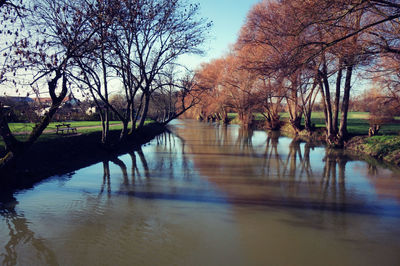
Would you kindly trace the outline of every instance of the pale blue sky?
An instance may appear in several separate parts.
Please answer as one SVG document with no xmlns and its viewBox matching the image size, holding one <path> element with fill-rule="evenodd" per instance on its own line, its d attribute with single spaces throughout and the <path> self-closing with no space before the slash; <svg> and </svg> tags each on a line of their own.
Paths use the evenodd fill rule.
<svg viewBox="0 0 400 266">
<path fill-rule="evenodd" d="M 188 67 L 193 68 L 204 62 L 208 62 L 212 59 L 218 58 L 225 54 L 229 49 L 229 45 L 235 43 L 240 29 L 244 23 L 247 15 L 253 5 L 261 1 L 261 0 L 197 0 L 192 1 L 200 4 L 200 15 L 207 18 L 213 22 L 210 39 L 206 42 L 205 49 L 207 53 L 205 56 L 183 56 L 180 61 Z"/>
</svg>

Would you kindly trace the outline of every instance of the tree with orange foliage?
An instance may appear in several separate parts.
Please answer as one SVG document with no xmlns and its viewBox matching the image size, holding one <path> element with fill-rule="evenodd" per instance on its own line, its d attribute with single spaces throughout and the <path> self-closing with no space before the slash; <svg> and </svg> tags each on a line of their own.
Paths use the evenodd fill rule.
<svg viewBox="0 0 400 266">
<path fill-rule="evenodd" d="M 265 125 L 267 129 L 272 130 L 278 130 L 281 126 L 280 113 L 283 109 L 282 102 L 284 98 L 279 95 L 282 86 L 281 82 L 270 77 L 265 77 L 261 79 L 260 88 L 256 96 L 258 100 L 257 106 L 257 110 L 263 115 L 266 121 Z"/>
<path fill-rule="evenodd" d="M 348 136 L 347 127 L 347 118 L 355 71 L 375 62 L 378 54 L 387 61 L 399 59 L 392 55 L 399 54 L 398 41 L 400 6 L 396 1 L 387 1 L 307 0 L 264 0 L 254 6 L 248 15 L 232 54 L 221 61 L 229 75 L 219 75 L 220 82 L 213 87 L 226 96 L 210 97 L 209 103 L 219 102 L 219 106 L 226 104 L 238 112 L 241 120 L 246 120 L 242 112 L 261 111 L 265 116 L 270 128 L 274 128 L 279 116 L 278 109 L 269 108 L 285 102 L 289 117 L 289 121 L 296 133 L 302 129 L 301 120 L 304 116 L 305 129 L 312 132 L 311 113 L 318 94 L 322 99 L 323 110 L 325 115 L 326 137 L 328 144 L 342 146 Z M 397 77 L 393 74 L 380 79 L 386 91 L 386 96 L 390 95 L 392 100 L 399 99 L 398 94 Z M 380 66 L 380 71 L 399 71 L 388 67 Z M 254 99 L 241 97 L 244 91 L 248 95 L 257 95 Z M 250 87 L 246 82 L 251 75 L 253 81 Z M 239 56 L 239 60 L 233 59 Z"/>
<path fill-rule="evenodd" d="M 225 59 L 218 59 L 210 62 L 210 63 L 201 65 L 200 69 L 196 71 L 194 79 L 195 79 L 195 85 L 199 88 L 196 90 L 202 93 L 201 98 L 201 102 L 194 107 L 191 111 L 192 117 L 201 120 L 222 120 L 228 123 L 228 106 L 226 105 L 225 94 L 222 93 L 221 81 L 224 69 Z"/>
<path fill-rule="evenodd" d="M 380 87 L 380 98 L 382 98 L 382 103 L 386 106 L 391 106 L 392 109 L 395 115 L 400 115 L 400 56 L 393 56 L 390 54 L 381 54 L 379 61 L 372 69 L 372 76 L 375 86 Z"/>
<path fill-rule="evenodd" d="M 258 72 L 261 75 L 266 76 L 275 80 L 280 84 L 275 97 L 281 97 L 285 99 L 287 110 L 289 114 L 289 121 L 296 133 L 301 129 L 301 119 L 304 113 L 310 119 L 313 103 L 318 92 L 316 83 L 311 80 L 316 77 L 316 61 L 310 61 L 304 64 L 304 55 L 300 54 L 293 54 L 294 49 L 302 42 L 305 33 L 299 34 L 298 30 L 300 26 L 296 16 L 296 9 L 291 5 L 276 1 L 263 1 L 253 7 L 249 14 L 245 25 L 242 27 L 237 46 L 241 48 L 251 51 L 249 54 L 254 56 L 247 56 L 247 61 L 246 65 L 249 70 Z M 311 122 L 308 118 L 306 129 L 311 130 Z"/>
<path fill-rule="evenodd" d="M 369 55 L 374 54 L 374 49 L 370 44 L 370 37 L 368 32 L 361 30 L 374 18 L 363 5 L 358 5 L 359 9 L 349 11 L 350 14 L 342 13 L 350 6 L 354 4 L 339 0 L 333 1 L 308 1 L 298 0 L 292 1 L 285 0 L 281 1 L 264 1 L 256 5 L 249 14 L 246 25 L 242 30 L 240 42 L 246 45 L 251 45 L 267 52 L 265 56 L 248 63 L 252 68 L 270 74 L 281 75 L 285 80 L 285 85 L 287 92 L 285 96 L 291 124 L 295 130 L 299 128 L 301 115 L 305 115 L 306 127 L 310 131 L 310 113 L 318 91 L 323 99 L 328 143 L 335 145 L 342 145 L 347 136 L 347 118 L 353 74 L 357 66 L 368 63 Z M 333 94 L 332 90 L 332 84 L 336 86 Z M 340 125 L 339 122 L 339 110 L 341 114 Z M 340 13 L 343 17 L 339 18 Z"/>
<path fill-rule="evenodd" d="M 341 145 L 347 136 L 347 118 L 353 74 L 357 66 L 364 65 L 370 63 L 371 56 L 382 53 L 399 54 L 400 50 L 397 43 L 398 37 L 392 38 L 399 31 L 392 29 L 397 26 L 400 15 L 400 6 L 397 1 L 349 1 L 345 0 L 299 1 L 284 0 L 281 5 L 293 6 L 296 11 L 296 17 L 301 19 L 299 32 L 310 34 L 294 50 L 294 54 L 306 54 L 305 63 L 320 57 L 321 67 L 319 71 L 321 80 L 320 85 L 325 109 L 327 129 L 327 139 L 329 143 Z M 332 99 L 329 86 L 331 82 L 328 80 L 336 77 L 336 92 Z M 341 114 L 340 125 L 338 120 L 339 110 Z M 310 49 L 314 49 L 313 53 L 309 53 Z M 341 85 L 344 78 L 344 87 Z"/>
<path fill-rule="evenodd" d="M 380 90 L 374 87 L 365 92 L 363 98 L 364 106 L 368 109 L 369 113 L 369 121 L 370 127 L 368 133 L 369 136 L 373 136 L 377 134 L 383 124 L 387 123 L 392 121 L 394 116 L 395 110 L 392 105 L 388 104 L 386 95 Z"/>
<path fill-rule="evenodd" d="M 258 85 L 260 84 L 257 74 L 248 70 L 243 67 L 242 57 L 236 56 L 240 51 L 233 52 L 225 58 L 225 65 L 221 81 L 222 92 L 228 106 L 238 113 L 239 119 L 244 126 L 248 126 L 252 124 L 253 120 L 253 113 L 258 100 L 257 93 L 259 89 Z"/>
</svg>

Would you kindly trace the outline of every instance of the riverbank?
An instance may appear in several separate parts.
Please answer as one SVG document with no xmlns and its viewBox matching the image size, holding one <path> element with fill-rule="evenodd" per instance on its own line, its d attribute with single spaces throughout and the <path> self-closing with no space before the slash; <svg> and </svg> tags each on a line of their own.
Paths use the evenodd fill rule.
<svg viewBox="0 0 400 266">
<path fill-rule="evenodd" d="M 358 154 L 368 155 L 383 161 L 400 166 L 400 136 L 390 135 L 386 136 L 375 136 L 371 137 L 363 136 L 356 136 L 352 138 L 346 143 L 345 148 L 349 150 Z"/>
<path fill-rule="evenodd" d="M 370 156 L 374 158 L 393 165 L 400 166 L 400 137 L 398 134 L 400 131 L 400 125 L 398 117 L 390 123 L 383 125 L 380 131 L 380 135 L 372 137 L 368 137 L 369 122 L 368 120 L 369 114 L 367 113 L 350 112 L 348 120 L 348 130 L 350 137 L 348 141 L 346 141 L 344 148 L 350 152 L 359 155 Z M 315 129 L 312 133 L 305 130 L 299 132 L 295 132 L 287 121 L 287 119 L 282 119 L 282 125 L 279 131 L 283 135 L 291 138 L 295 138 L 307 142 L 316 143 L 319 145 L 326 145 L 324 120 L 322 112 L 314 112 L 312 118 Z M 255 130 L 267 130 L 261 116 L 256 116 L 254 127 Z M 238 124 L 241 122 L 236 118 L 238 117 L 231 114 L 232 122 Z"/>
<path fill-rule="evenodd" d="M 0 184 L 1 190 L 9 190 L 29 188 L 34 184 L 50 176 L 67 174 L 81 168 L 103 161 L 112 159 L 120 155 L 139 148 L 142 145 L 148 142 L 155 137 L 167 130 L 165 126 L 156 123 L 152 123 L 147 125 L 128 140 L 114 149 L 110 150 L 106 150 L 100 143 L 101 135 L 100 131 L 77 135 L 60 136 L 60 137 L 37 142 L 32 147 L 26 154 L 19 159 L 14 171 L 6 176 L 0 176 Z M 111 130 L 110 135 L 111 139 L 118 139 L 120 130 Z"/>
<path fill-rule="evenodd" d="M 392 135 L 380 135 L 372 137 L 368 137 L 363 131 L 367 131 L 367 126 L 363 125 L 357 125 L 353 122 L 350 126 L 353 130 L 351 130 L 349 140 L 346 141 L 343 150 L 347 151 L 354 156 L 360 156 L 365 158 L 366 160 L 368 156 L 385 163 L 389 165 L 400 167 L 400 135 L 394 135 L 392 134 L 398 132 L 399 124 L 386 125 L 386 132 Z M 282 136 L 284 136 L 313 144 L 326 146 L 325 127 L 321 126 L 322 125 L 317 126 L 313 132 L 309 132 L 305 130 L 295 132 L 288 122 L 282 121 L 282 127 L 278 130 Z M 252 129 L 256 130 L 269 131 L 265 127 L 265 122 L 258 120 L 256 124 L 255 122 Z M 232 120 L 232 123 L 236 124 L 240 124 L 240 121 L 236 120 Z M 358 126 L 358 131 L 353 129 Z"/>
<path fill-rule="evenodd" d="M 369 156 L 393 165 L 400 166 L 400 136 L 396 135 L 381 135 L 370 137 L 365 135 L 357 136 L 352 135 L 346 143 L 345 141 L 344 149 L 358 155 L 362 155 Z M 281 134 L 293 138 L 299 139 L 306 142 L 316 143 L 320 145 L 327 145 L 325 135 L 325 128 L 317 128 L 314 132 L 310 133 L 304 130 L 297 133 L 293 132 L 288 124 L 281 128 Z"/>
</svg>

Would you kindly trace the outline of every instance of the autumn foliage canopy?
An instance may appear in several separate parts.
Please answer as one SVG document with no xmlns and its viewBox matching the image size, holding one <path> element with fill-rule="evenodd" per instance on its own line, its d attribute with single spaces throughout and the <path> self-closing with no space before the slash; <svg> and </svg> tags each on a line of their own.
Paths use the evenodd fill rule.
<svg viewBox="0 0 400 266">
<path fill-rule="evenodd" d="M 259 112 L 265 116 L 267 129 L 278 129 L 281 125 L 279 114 L 284 110 L 288 113 L 288 121 L 295 132 L 305 129 L 311 132 L 314 128 L 310 118 L 316 102 L 321 103 L 325 116 L 327 142 L 340 145 L 347 136 L 347 115 L 349 110 L 353 88 L 357 86 L 355 75 L 362 75 L 380 85 L 379 98 L 386 98 L 386 103 L 399 104 L 399 56 L 400 4 L 395 1 L 357 1 L 345 0 L 323 1 L 296 0 L 268 1 L 264 0 L 255 5 L 248 14 L 247 19 L 239 34 L 239 38 L 227 55 L 203 65 L 197 70 L 196 77 L 198 85 L 206 89 L 207 93 L 203 94 L 202 101 L 191 114 L 201 119 L 218 119 L 227 120 L 227 112 L 236 112 L 242 123 L 246 125 L 253 123 L 253 112 Z M 375 105 L 382 105 L 377 100 Z"/>
</svg>

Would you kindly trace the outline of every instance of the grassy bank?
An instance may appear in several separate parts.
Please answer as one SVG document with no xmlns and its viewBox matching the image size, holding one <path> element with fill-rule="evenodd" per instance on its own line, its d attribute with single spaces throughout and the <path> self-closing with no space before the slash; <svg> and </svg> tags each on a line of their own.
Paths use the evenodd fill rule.
<svg viewBox="0 0 400 266">
<path fill-rule="evenodd" d="M 352 137 L 346 144 L 346 149 L 358 154 L 368 155 L 383 161 L 400 166 L 400 118 L 397 116 L 393 122 L 382 125 L 378 135 L 373 137 L 368 137 L 368 130 L 370 126 L 368 121 L 369 113 L 363 112 L 349 112 L 348 117 L 348 132 Z M 314 112 L 311 119 L 318 129 L 325 129 L 325 124 L 323 112 Z"/>
<path fill-rule="evenodd" d="M 400 166 L 400 136 L 390 135 L 385 136 L 372 136 L 374 137 L 359 136 L 353 137 L 346 145 L 346 149 L 350 150 L 359 154 L 363 154 L 371 156 L 390 163 Z"/>
<path fill-rule="evenodd" d="M 11 130 L 13 133 L 17 133 L 30 132 L 33 128 L 36 125 L 33 123 L 10 123 L 9 125 Z M 97 127 L 101 126 L 101 122 L 99 121 L 74 121 L 70 122 L 65 122 L 71 125 L 71 127 L 83 128 L 90 127 Z M 56 129 L 56 125 L 60 124 L 60 122 L 51 122 L 46 129 L 50 131 L 50 130 L 55 131 Z M 115 126 L 120 126 L 122 122 L 116 121 L 112 121 L 111 120 L 110 125 Z"/>
<path fill-rule="evenodd" d="M 352 138 L 347 143 L 345 148 L 358 154 L 366 155 L 400 166 L 400 117 L 396 117 L 392 122 L 382 125 L 378 136 L 371 137 L 367 137 L 369 126 L 369 113 L 365 112 L 349 112 L 348 117 L 348 131 Z M 312 123 L 314 123 L 316 127 L 316 134 L 312 134 L 314 138 L 309 138 L 306 136 L 302 136 L 302 132 L 300 132 L 300 138 L 311 140 L 320 140 L 324 139 L 325 121 L 323 112 L 312 112 Z M 264 118 L 261 114 L 254 114 L 255 120 L 262 125 Z M 232 120 L 233 123 L 238 123 L 237 114 L 232 113 L 228 115 Z M 286 122 L 289 118 L 288 113 L 281 113 L 280 116 L 282 121 Z M 290 132 L 290 126 L 286 124 L 281 130 Z"/>
<path fill-rule="evenodd" d="M 348 112 L 348 130 L 349 134 L 354 135 L 368 135 L 369 123 L 368 119 L 369 117 L 369 113 L 365 112 Z M 400 131 L 400 117 L 396 117 L 394 121 L 391 123 L 386 124 L 381 127 L 380 134 L 385 135 L 389 135 L 398 134 Z M 317 128 L 325 128 L 325 121 L 323 112 L 312 112 L 312 124 L 313 122 Z M 232 121 L 234 123 L 239 123 L 237 118 L 237 114 L 231 112 L 228 116 Z M 281 113 L 280 116 L 281 120 L 285 122 L 288 121 L 289 117 L 288 113 Z M 265 118 L 260 114 L 254 114 L 255 120 L 262 122 Z"/>
<path fill-rule="evenodd" d="M 71 122 L 66 122 L 72 127 L 76 127 L 78 135 L 87 134 L 101 131 L 101 121 L 73 121 Z M 27 139 L 28 135 L 34 126 L 34 123 L 10 123 L 9 125 L 11 130 L 15 135 L 18 140 L 23 141 Z M 41 136 L 39 137 L 38 142 L 45 142 L 50 140 L 59 139 L 67 136 L 65 136 L 56 134 L 56 125 L 60 124 L 60 122 L 53 122 L 49 124 L 49 125 Z M 110 130 L 115 131 L 122 130 L 122 126 L 121 122 L 117 121 L 110 121 Z M 4 147 L 4 143 L 0 138 L 0 154 Z M 155 121 L 150 120 L 145 121 L 145 126 Z"/>
</svg>

